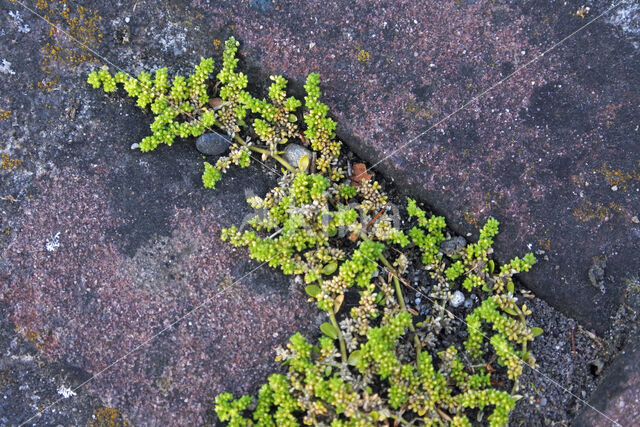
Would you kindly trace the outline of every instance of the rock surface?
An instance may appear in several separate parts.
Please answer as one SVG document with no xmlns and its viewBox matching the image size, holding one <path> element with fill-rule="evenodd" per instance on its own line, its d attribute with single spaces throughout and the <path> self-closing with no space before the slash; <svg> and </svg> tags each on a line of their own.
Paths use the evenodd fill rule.
<svg viewBox="0 0 640 427">
<path fill-rule="evenodd" d="M 277 368 L 273 347 L 285 343 L 294 332 L 316 330 L 316 311 L 301 293 L 290 288 L 288 279 L 250 261 L 245 251 L 236 250 L 219 240 L 220 229 L 233 224 L 251 211 L 244 198 L 246 188 L 262 196 L 275 181 L 265 170 L 231 172 L 214 192 L 204 189 L 201 182 L 202 156 L 192 144 L 178 143 L 147 154 L 128 148 L 149 134 L 150 115 L 140 111 L 122 92 L 109 96 L 86 85 L 86 72 L 99 66 L 62 36 L 49 36 L 49 26 L 13 2 L 10 10 L 19 12 L 31 30 L 21 34 L 8 15 L 1 13 L 0 59 L 7 58 L 15 74 L 1 76 L 1 116 L 2 152 L 23 162 L 1 172 L 0 197 L 11 194 L 12 198 L 0 200 L 0 297 L 21 335 L 34 337 L 41 356 L 73 369 L 83 381 L 101 373 L 85 386 L 106 407 L 121 409 L 133 424 L 201 425 L 212 420 L 212 400 L 218 392 L 251 393 Z M 120 48 L 138 58 L 144 49 L 136 43 L 144 25 L 160 25 L 168 41 L 167 50 L 159 49 L 157 58 L 137 63 L 141 70 L 178 62 L 172 55 L 183 51 L 177 34 L 183 27 L 154 19 L 165 14 L 152 3 L 137 6 L 146 11 L 144 24 L 130 18 L 131 42 Z M 123 24 L 134 3 L 122 9 L 122 16 L 109 15 L 117 10 L 98 3 L 69 6 L 69 18 L 78 18 L 83 30 L 75 36 L 93 33 L 97 47 L 113 47 L 111 23 Z M 17 421 L 25 421 L 61 396 L 41 390 L 39 404 L 22 408 Z M 73 27 L 56 2 L 40 12 L 69 31 Z M 53 406 L 46 420 L 83 425 L 79 418 L 55 416 L 60 408 Z M 112 56 L 121 66 L 137 67 L 125 52 Z M 58 47 L 75 61 L 44 51 L 48 42 Z M 185 58 L 185 64 L 197 63 L 199 58 Z M 94 11 L 103 18 L 92 21 Z"/>
<path fill-rule="evenodd" d="M 640 425 L 640 373 L 638 369 L 640 365 L 640 340 L 636 336 L 625 348 L 608 369 L 602 382 L 590 400 L 591 407 L 585 407 L 573 423 L 574 427 L 607 426 L 613 425 L 614 421 L 623 426 L 635 426 Z"/>
<path fill-rule="evenodd" d="M 88 378 L 88 374 L 71 366 L 56 362 L 51 363 L 45 360 L 38 354 L 39 340 L 37 335 L 28 332 L 25 336 L 18 333 L 16 326 L 8 320 L 8 306 L 0 302 L 0 388 L 0 426 L 17 426 L 31 415 L 36 417 L 28 424 L 55 425 L 88 425 L 96 415 L 109 414 L 116 420 L 122 420 L 122 415 L 116 409 L 104 407 L 100 398 L 85 388 L 73 390 Z M 36 410 L 55 400 L 54 410 L 44 411 L 39 417 Z"/>
<path fill-rule="evenodd" d="M 459 251 L 463 249 L 468 244 L 465 238 L 461 236 L 458 236 L 451 239 L 444 241 L 440 246 L 440 250 L 446 255 L 450 256 Z"/>
<path fill-rule="evenodd" d="M 300 84 L 309 72 L 321 71 L 325 97 L 340 125 L 339 132 L 355 152 L 445 216 L 458 233 L 476 238 L 478 229 L 490 215 L 501 220 L 501 232 L 495 249 L 500 261 L 534 250 L 541 262 L 524 279 L 529 287 L 552 304 L 603 334 L 611 325 L 610 317 L 621 303 L 627 278 L 640 274 L 640 258 L 628 255 L 640 252 L 640 227 L 630 219 L 640 211 L 640 155 L 639 134 L 640 60 L 633 33 L 603 18 L 577 31 L 611 5 L 608 1 L 591 2 L 588 14 L 578 15 L 582 3 L 545 1 L 518 3 L 484 1 L 466 2 L 346 2 L 324 1 L 321 8 L 298 2 L 219 2 L 210 5 L 194 0 L 211 28 L 221 28 L 211 36 L 222 39 L 232 30 L 241 40 L 247 65 L 258 64 L 265 69 L 250 76 L 282 73 Z M 594 256 L 607 260 L 602 289 L 592 286 L 588 274 Z"/>
<path fill-rule="evenodd" d="M 242 195 L 247 187 L 261 195 L 269 185 L 262 173 L 231 172 L 214 193 L 201 188 L 201 156 L 194 147 L 179 143 L 146 155 L 128 148 L 149 133 L 150 115 L 140 112 L 122 92 L 110 96 L 88 88 L 86 73 L 105 63 L 68 39 L 63 30 L 129 73 L 169 66 L 171 73 L 187 73 L 201 56 L 214 56 L 219 66 L 222 42 L 232 34 L 242 42 L 240 66 L 257 92 L 265 90 L 269 74 L 282 74 L 292 80 L 292 93 L 303 96 L 302 83 L 309 72 L 321 72 L 324 97 L 339 125 L 339 133 L 355 152 L 445 216 L 456 231 L 477 237 L 477 229 L 492 214 L 502 222 L 496 253 L 503 260 L 533 250 L 541 262 L 524 279 L 530 288 L 560 309 L 602 333 L 623 299 L 627 279 L 639 275 L 640 151 L 639 143 L 640 57 L 628 6 L 571 35 L 611 5 L 608 1 L 590 1 L 590 12 L 582 18 L 577 13 L 583 2 L 429 1 L 249 1 L 125 1 L 117 8 L 95 0 L 79 6 L 70 2 L 25 2 L 61 29 L 57 31 L 17 3 L 4 2 L 0 20 L 0 149 L 4 155 L 0 193 L 0 294 L 21 334 L 35 333 L 43 355 L 91 375 L 116 363 L 90 386 L 109 405 L 123 407 L 135 423 L 193 424 L 208 421 L 211 399 L 218 391 L 251 392 L 275 367 L 270 349 L 295 331 L 311 327 L 315 321 L 305 297 L 289 290 L 282 277 L 254 267 L 245 254 L 218 242 L 218 231 L 249 212 Z M 120 359 L 165 329 L 146 346 Z M 233 293 L 220 292 L 231 281 Z M 168 327 L 195 309 L 195 313 Z"/>
</svg>

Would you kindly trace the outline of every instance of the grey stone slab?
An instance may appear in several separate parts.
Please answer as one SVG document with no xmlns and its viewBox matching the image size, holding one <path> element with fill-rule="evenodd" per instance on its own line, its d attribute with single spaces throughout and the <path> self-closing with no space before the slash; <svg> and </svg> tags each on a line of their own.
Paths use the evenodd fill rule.
<svg viewBox="0 0 640 427">
<path fill-rule="evenodd" d="M 640 342 L 637 337 L 633 338 L 618 356 L 616 360 L 609 366 L 600 385 L 591 397 L 590 402 L 591 407 L 585 407 L 574 421 L 572 425 L 576 427 L 589 426 L 608 426 L 616 424 L 624 426 L 632 426 L 640 424 L 640 375 L 638 371 L 640 364 Z"/>
</svg>

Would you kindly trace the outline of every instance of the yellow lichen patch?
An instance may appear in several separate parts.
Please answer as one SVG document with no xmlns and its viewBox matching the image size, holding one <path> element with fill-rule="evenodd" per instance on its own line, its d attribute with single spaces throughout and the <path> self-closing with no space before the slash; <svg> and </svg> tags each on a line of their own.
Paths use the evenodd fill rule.
<svg viewBox="0 0 640 427">
<path fill-rule="evenodd" d="M 4 369 L 0 371 L 0 387 L 5 387 L 16 384 L 16 380 L 13 378 L 11 370 L 7 369 Z"/>
<path fill-rule="evenodd" d="M 43 55 L 42 69 L 47 73 L 52 73 L 54 63 L 76 67 L 81 63 L 98 61 L 89 49 L 96 49 L 102 39 L 102 35 L 99 30 L 99 23 L 101 19 L 97 12 L 83 6 L 70 6 L 63 0 L 48 2 L 39 0 L 36 5 L 43 15 L 51 24 L 49 30 L 50 41 L 41 48 Z M 68 38 L 67 33 L 72 39 Z"/>
<path fill-rule="evenodd" d="M 407 103 L 404 108 L 404 109 L 408 116 L 414 118 L 419 117 L 424 119 L 429 120 L 433 118 L 435 114 L 434 110 L 428 107 L 423 106 L 414 99 L 412 97 Z"/>
<path fill-rule="evenodd" d="M 581 17 L 579 18 L 584 19 L 586 15 L 588 15 L 590 11 L 590 7 L 586 7 L 583 5 L 575 12 L 574 16 Z"/>
<path fill-rule="evenodd" d="M 50 91 L 51 89 L 57 85 L 60 79 L 59 76 L 55 76 L 51 79 L 47 80 L 48 79 L 43 79 L 42 81 L 38 81 L 35 86 L 39 89 L 40 89 L 46 92 Z"/>
<path fill-rule="evenodd" d="M 215 49 L 219 49 L 222 45 L 222 44 L 221 40 L 217 39 L 216 39 L 214 40 L 213 41 L 213 45 Z"/>
<path fill-rule="evenodd" d="M 580 221 L 584 223 L 594 220 L 598 220 L 602 222 L 609 220 L 616 214 L 625 214 L 625 209 L 615 202 L 611 202 L 607 205 L 599 203 L 593 203 L 586 200 L 581 203 L 581 206 L 573 210 L 573 215 Z"/>
<path fill-rule="evenodd" d="M 16 167 L 20 165 L 21 165 L 22 161 L 23 160 L 17 159 L 12 160 L 9 155 L 5 154 L 7 153 L 2 153 L 1 155 L 2 161 L 1 165 L 0 170 L 8 170 Z"/>
<path fill-rule="evenodd" d="M 357 55 L 357 60 L 360 62 L 367 62 L 370 58 L 370 53 L 365 50 L 360 50 Z"/>
<path fill-rule="evenodd" d="M 550 250 L 551 248 L 551 241 L 548 237 L 547 239 L 541 239 L 537 242 L 539 243 L 540 247 L 546 250 Z"/>
<path fill-rule="evenodd" d="M 618 112 L 622 107 L 622 105 L 614 104 L 607 105 L 599 111 L 596 116 L 601 122 L 604 122 L 605 126 L 608 127 L 612 126 L 617 116 Z"/>
<path fill-rule="evenodd" d="M 21 334 L 26 342 L 28 342 L 34 345 L 36 349 L 40 350 L 44 349 L 46 337 L 48 334 L 46 331 L 44 334 L 36 330 L 28 328 L 24 328 L 16 325 L 15 332 Z"/>
<path fill-rule="evenodd" d="M 6 119 L 11 115 L 12 111 L 10 110 L 4 110 L 0 108 L 0 121 L 2 121 Z"/>
<path fill-rule="evenodd" d="M 465 212 L 464 214 L 464 218 L 467 223 L 477 229 L 478 229 L 478 220 L 475 215 L 471 212 Z"/>
<path fill-rule="evenodd" d="M 161 375 L 156 381 L 156 385 L 160 391 L 164 396 L 167 396 L 173 384 L 173 380 L 171 376 L 169 375 Z"/>
<path fill-rule="evenodd" d="M 629 172 L 621 169 L 614 169 L 610 168 L 607 164 L 603 164 L 596 172 L 605 177 L 612 188 L 617 186 L 617 189 L 626 190 L 629 184 L 634 181 L 640 182 L 640 170 L 637 168 Z M 640 169 L 640 160 L 638 161 L 638 165 Z"/>
<path fill-rule="evenodd" d="M 357 58 L 358 62 L 360 62 L 364 63 L 370 60 L 370 56 L 369 52 L 361 48 L 361 46 L 359 43 L 355 43 L 355 49 L 357 52 Z"/>
<path fill-rule="evenodd" d="M 117 409 L 104 407 L 95 409 L 92 417 L 92 421 L 89 423 L 90 426 L 101 427 L 129 426 L 130 424 L 125 418 L 123 414 Z"/>
</svg>

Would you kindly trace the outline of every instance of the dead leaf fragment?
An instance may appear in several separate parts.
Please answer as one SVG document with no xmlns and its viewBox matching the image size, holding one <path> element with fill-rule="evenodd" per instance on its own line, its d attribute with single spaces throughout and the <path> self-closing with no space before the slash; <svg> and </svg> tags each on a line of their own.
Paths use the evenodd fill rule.
<svg viewBox="0 0 640 427">
<path fill-rule="evenodd" d="M 359 186 L 363 180 L 370 180 L 374 175 L 367 172 L 366 164 L 362 163 L 354 164 L 352 169 L 353 173 L 351 177 L 351 183 L 355 186 Z"/>
</svg>

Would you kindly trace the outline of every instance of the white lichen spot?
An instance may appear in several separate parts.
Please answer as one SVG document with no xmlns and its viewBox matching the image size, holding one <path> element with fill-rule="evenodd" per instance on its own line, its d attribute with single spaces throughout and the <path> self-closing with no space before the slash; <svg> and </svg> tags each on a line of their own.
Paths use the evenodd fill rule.
<svg viewBox="0 0 640 427">
<path fill-rule="evenodd" d="M 176 56 L 184 54 L 187 50 L 187 34 L 184 26 L 170 22 L 160 31 L 156 34 L 162 34 L 162 36 L 158 38 L 158 42 L 160 43 L 162 51 L 166 53 L 171 53 Z"/>
<path fill-rule="evenodd" d="M 0 65 L 0 73 L 14 75 L 15 73 L 16 72 L 11 69 L 11 62 L 7 61 L 6 59 L 2 59 L 2 63 Z"/>
<path fill-rule="evenodd" d="M 9 15 L 12 19 L 13 20 L 15 25 L 17 26 L 18 32 L 23 33 L 27 33 L 31 31 L 30 27 L 26 24 L 24 24 L 23 19 L 18 11 L 11 11 L 10 10 Z"/>
<path fill-rule="evenodd" d="M 72 390 L 64 385 L 60 385 L 57 390 L 58 394 L 62 395 L 64 399 L 65 398 L 67 398 L 78 395 Z"/>
<path fill-rule="evenodd" d="M 18 32 L 21 33 L 27 34 L 30 30 L 31 32 L 31 26 L 30 28 L 28 24 L 25 24 L 20 15 L 20 12 L 16 12 L 11 11 L 9 14 L 18 28 Z"/>
<path fill-rule="evenodd" d="M 47 241 L 46 246 L 46 250 L 49 252 L 54 252 L 60 245 L 59 239 L 60 233 L 61 232 L 58 232 Z"/>
<path fill-rule="evenodd" d="M 631 42 L 636 49 L 640 48 L 638 37 L 640 37 L 640 4 L 634 2 L 630 2 L 623 5 L 616 10 L 606 21 L 610 24 L 617 26 L 629 37 Z"/>
</svg>

